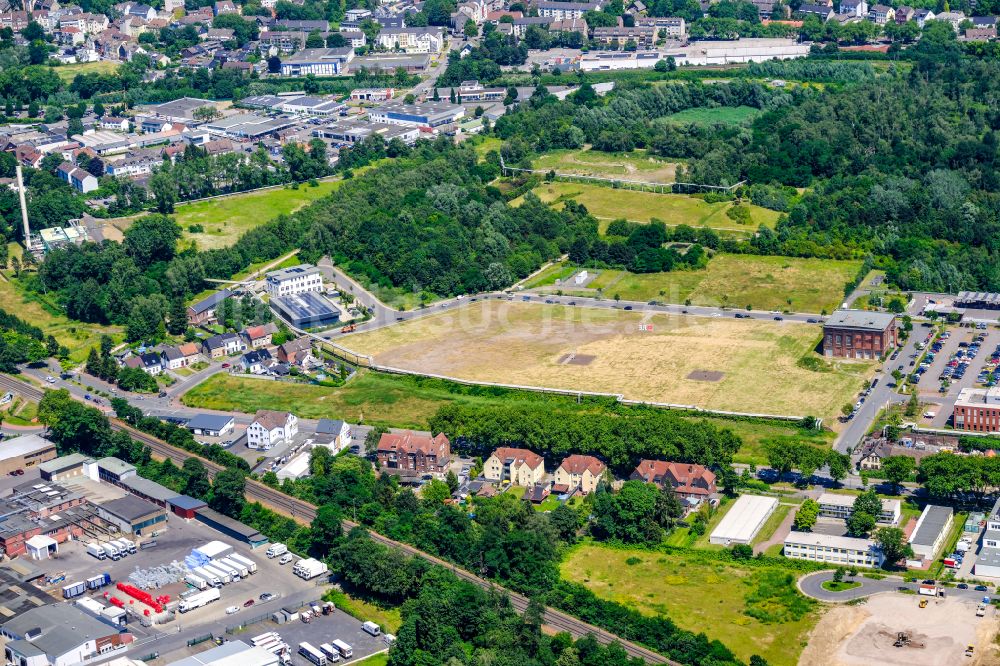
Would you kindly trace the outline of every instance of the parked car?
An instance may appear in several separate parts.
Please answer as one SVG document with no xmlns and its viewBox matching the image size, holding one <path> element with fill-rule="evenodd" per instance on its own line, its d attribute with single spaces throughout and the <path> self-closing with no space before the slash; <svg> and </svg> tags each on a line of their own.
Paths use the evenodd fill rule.
<svg viewBox="0 0 1000 666">
<path fill-rule="evenodd" d="M 248 600 L 244 602 L 243 607 L 246 608 L 250 607 L 254 605 L 255 601 L 254 599 L 248 599 Z"/>
<path fill-rule="evenodd" d="M 269 592 L 265 592 L 260 595 L 259 598 L 262 601 L 268 601 L 274 598 L 275 598 L 275 594 Z"/>
<path fill-rule="evenodd" d="M 229 615 L 237 613 L 240 609 L 238 606 L 231 606 L 226 608 L 226 614 Z"/>
<path fill-rule="evenodd" d="M 962 590 L 969 589 L 969 585 L 965 583 L 959 583 L 957 586 L 958 589 L 964 589 Z"/>
<path fill-rule="evenodd" d="M 988 588 L 984 585 L 977 585 L 974 589 L 974 590 L 983 592 L 988 591 Z"/>
<path fill-rule="evenodd" d="M 231 364 L 227 363 L 222 363 L 221 367 L 224 369 L 229 368 Z"/>
</svg>

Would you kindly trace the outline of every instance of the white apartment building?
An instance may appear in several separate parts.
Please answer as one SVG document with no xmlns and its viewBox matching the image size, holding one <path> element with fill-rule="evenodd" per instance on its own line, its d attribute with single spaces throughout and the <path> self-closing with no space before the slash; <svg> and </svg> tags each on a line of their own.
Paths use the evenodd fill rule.
<svg viewBox="0 0 1000 666">
<path fill-rule="evenodd" d="M 807 532 L 790 531 L 784 542 L 784 557 L 828 563 L 834 566 L 860 566 L 874 568 L 880 566 L 883 560 L 882 552 L 871 540 L 866 539 Z"/>
<path fill-rule="evenodd" d="M 283 412 L 268 410 L 260 410 L 256 413 L 254 421 L 248 426 L 246 433 L 248 449 L 268 450 L 279 444 L 291 439 L 298 433 L 298 421 L 296 416 L 288 412 Z"/>
<path fill-rule="evenodd" d="M 266 289 L 268 294 L 273 297 L 287 296 L 309 292 L 321 292 L 323 288 L 323 277 L 319 268 L 309 264 L 302 264 L 297 266 L 270 272 L 266 274 Z"/>
<path fill-rule="evenodd" d="M 443 33 L 439 30 L 432 30 L 425 28 L 384 28 L 376 38 L 378 46 L 391 50 L 401 50 L 407 53 L 439 53 L 443 50 L 444 42 Z"/>
</svg>

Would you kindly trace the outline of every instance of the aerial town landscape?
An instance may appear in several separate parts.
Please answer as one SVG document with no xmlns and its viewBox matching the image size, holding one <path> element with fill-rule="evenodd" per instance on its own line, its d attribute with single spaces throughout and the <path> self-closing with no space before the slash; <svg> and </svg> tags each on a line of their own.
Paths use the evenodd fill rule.
<svg viewBox="0 0 1000 666">
<path fill-rule="evenodd" d="M 0 0 L 0 599 L 0 643 L 8 666 L 642 666 L 1000 666 L 1000 0 L 922 0 L 910 5 L 830 0 L 158 0 L 149 4 L 97 0 Z"/>
</svg>

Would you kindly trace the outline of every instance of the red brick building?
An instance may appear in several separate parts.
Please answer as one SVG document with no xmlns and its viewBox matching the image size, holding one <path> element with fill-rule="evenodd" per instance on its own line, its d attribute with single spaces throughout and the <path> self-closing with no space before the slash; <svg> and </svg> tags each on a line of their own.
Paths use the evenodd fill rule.
<svg viewBox="0 0 1000 666">
<path fill-rule="evenodd" d="M 679 497 L 685 498 L 703 499 L 717 492 L 715 474 L 702 465 L 650 460 L 642 460 L 630 476 L 630 480 L 639 480 L 662 487 L 669 485 Z"/>
<path fill-rule="evenodd" d="M 961 390 L 953 409 L 953 423 L 955 429 L 983 433 L 1000 432 L 1000 385 L 986 389 L 965 388 Z"/>
<path fill-rule="evenodd" d="M 375 453 L 383 468 L 405 474 L 441 473 L 445 472 L 450 462 L 450 442 L 443 432 L 434 437 L 417 434 L 409 431 L 400 434 L 388 433 L 382 435 Z"/>
<path fill-rule="evenodd" d="M 856 310 L 838 310 L 829 317 L 824 324 L 823 355 L 829 357 L 868 359 L 874 359 L 893 349 L 898 344 L 896 318 L 894 314 Z"/>
</svg>

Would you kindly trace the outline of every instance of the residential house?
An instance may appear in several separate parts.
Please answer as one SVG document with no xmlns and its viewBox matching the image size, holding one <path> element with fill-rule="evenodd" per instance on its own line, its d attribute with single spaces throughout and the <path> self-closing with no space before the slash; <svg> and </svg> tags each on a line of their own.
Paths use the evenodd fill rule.
<svg viewBox="0 0 1000 666">
<path fill-rule="evenodd" d="M 197 361 L 200 356 L 199 347 L 193 343 L 186 343 L 178 346 L 165 347 L 161 352 L 164 368 L 172 370 L 185 367 Z"/>
<path fill-rule="evenodd" d="M 638 25 L 631 27 L 625 27 L 619 17 L 619 25 L 607 27 L 596 27 L 593 31 L 593 40 L 601 43 L 623 47 L 630 43 L 635 46 L 643 49 L 652 47 L 656 39 L 656 28 L 652 26 L 644 26 Z"/>
<path fill-rule="evenodd" d="M 266 273 L 265 285 L 268 294 L 273 297 L 286 296 L 310 292 L 321 292 L 323 288 L 323 275 L 319 268 L 310 264 L 301 264 L 287 268 L 273 271 Z"/>
<path fill-rule="evenodd" d="M 86 171 L 68 162 L 63 162 L 57 169 L 57 173 L 60 179 L 68 183 L 77 191 L 85 194 L 96 190 L 99 186 L 98 179 Z"/>
<path fill-rule="evenodd" d="M 554 20 L 549 26 L 549 32 L 574 32 L 580 34 L 583 39 L 587 37 L 589 29 L 585 20 L 581 18 L 579 19 L 566 19 Z"/>
<path fill-rule="evenodd" d="M 203 353 L 210 358 L 215 359 L 245 351 L 246 347 L 239 335 L 232 333 L 224 333 L 205 339 L 202 344 Z"/>
<path fill-rule="evenodd" d="M 304 32 L 284 31 L 261 31 L 259 41 L 261 47 L 268 47 L 276 49 L 283 53 L 292 53 L 301 50 L 304 46 L 308 35 Z"/>
<path fill-rule="evenodd" d="M 249 351 L 244 354 L 240 360 L 240 365 L 245 373 L 258 375 L 265 374 L 272 360 L 272 356 L 268 350 L 263 348 Z"/>
<path fill-rule="evenodd" d="M 376 38 L 377 45 L 390 50 L 400 50 L 407 53 L 440 53 L 444 45 L 444 37 L 440 29 L 428 28 L 388 28 L 380 31 Z"/>
<path fill-rule="evenodd" d="M 297 365 L 301 366 L 307 364 L 312 357 L 312 344 L 308 337 L 303 336 L 286 342 L 279 346 L 277 350 L 277 357 L 279 361 L 293 365 Z"/>
<path fill-rule="evenodd" d="M 129 128 L 129 121 L 127 118 L 115 116 L 104 116 L 98 120 L 97 125 L 99 129 L 104 129 L 122 132 L 127 132 Z"/>
<path fill-rule="evenodd" d="M 148 21 L 156 18 L 156 10 L 148 5 L 128 2 L 123 5 L 117 6 L 123 17 L 135 17 L 144 19 Z"/>
<path fill-rule="evenodd" d="M 595 0 L 591 2 L 568 2 L 544 0 L 537 3 L 538 16 L 556 19 L 562 19 L 583 18 L 584 14 L 589 11 L 600 11 L 603 3 L 602 0 Z"/>
<path fill-rule="evenodd" d="M 669 486 L 673 488 L 676 494 L 681 498 L 702 500 L 716 493 L 716 478 L 715 474 L 702 465 L 685 463 L 650 460 L 642 460 L 630 476 L 631 480 L 640 480 L 663 487 Z"/>
<path fill-rule="evenodd" d="M 4 649 L 7 662 L 24 666 L 65 666 L 85 663 L 124 651 L 133 643 L 134 636 L 104 618 L 100 619 L 71 603 L 50 603 L 29 609 L 5 621 L 0 630 L 6 640 Z M 9 593 L 12 597 L 17 594 L 13 587 Z"/>
<path fill-rule="evenodd" d="M 808 16 L 813 15 L 818 17 L 825 22 L 829 20 L 835 14 L 831 6 L 820 4 L 802 4 L 796 11 L 797 14 L 804 16 Z"/>
<path fill-rule="evenodd" d="M 669 39 L 683 39 L 687 36 L 686 29 L 686 23 L 684 19 L 679 17 L 644 17 L 640 16 L 635 18 L 635 24 L 638 26 L 653 26 L 656 30 L 656 37 L 658 38 L 662 35 Z"/>
<path fill-rule="evenodd" d="M 926 21 L 935 19 L 936 15 L 932 10 L 924 8 L 916 8 L 913 13 L 913 20 L 917 22 L 918 26 L 922 29 L 925 25 Z"/>
<path fill-rule="evenodd" d="M 555 472 L 553 490 L 559 494 L 578 491 L 583 494 L 588 494 L 594 492 L 607 468 L 603 462 L 593 456 L 574 454 L 564 459 Z"/>
<path fill-rule="evenodd" d="M 967 18 L 963 12 L 950 12 L 943 12 L 936 15 L 935 20 L 948 21 L 952 26 L 953 30 L 957 33 L 959 32 L 959 25 Z"/>
<path fill-rule="evenodd" d="M 864 0 L 841 0 L 839 11 L 840 14 L 846 14 L 863 18 L 868 16 L 869 10 L 868 3 Z"/>
<path fill-rule="evenodd" d="M 876 4 L 871 7 L 868 14 L 868 19 L 877 25 L 882 26 L 889 22 L 893 22 L 895 18 L 895 10 L 889 6 L 880 4 Z"/>
<path fill-rule="evenodd" d="M 411 431 L 402 433 L 386 433 L 381 436 L 376 451 L 376 456 L 382 464 L 383 469 L 406 475 L 413 475 L 425 473 L 440 474 L 445 472 L 450 462 L 450 442 L 443 432 L 434 436 L 417 434 Z"/>
<path fill-rule="evenodd" d="M 221 0 L 215 3 L 213 10 L 216 16 L 227 14 L 238 14 L 239 10 L 232 0 Z"/>
<path fill-rule="evenodd" d="M 247 346 L 251 349 L 257 349 L 271 345 L 273 333 L 277 332 L 277 327 L 272 323 L 262 325 L 247 327 L 240 334 L 246 342 Z"/>
<path fill-rule="evenodd" d="M 158 166 L 162 161 L 156 151 L 138 151 L 128 154 L 118 160 L 106 162 L 106 173 L 111 176 L 118 177 L 135 178 L 152 172 L 153 167 Z"/>
<path fill-rule="evenodd" d="M 163 373 L 163 362 L 161 356 L 156 353 L 143 353 L 126 357 L 123 362 L 123 365 L 128 368 L 144 370 L 149 374 L 153 376 Z"/>
<path fill-rule="evenodd" d="M 967 28 L 964 35 L 965 41 L 988 41 L 996 39 L 997 35 L 997 30 L 996 26 L 988 26 L 984 27 L 979 27 Z"/>
<path fill-rule="evenodd" d="M 341 450 L 351 443 L 352 437 L 350 426 L 342 420 L 336 419 L 324 419 L 319 419 L 315 433 L 315 438 L 316 442 L 332 449 L 336 452 Z"/>
<path fill-rule="evenodd" d="M 872 470 L 877 471 L 881 469 L 882 460 L 892 455 L 892 444 L 889 440 L 880 437 L 866 439 L 857 452 L 858 457 L 857 466 L 859 470 Z"/>
<path fill-rule="evenodd" d="M 231 296 L 232 292 L 227 287 L 221 290 L 212 294 L 187 308 L 187 313 L 189 324 L 196 326 L 209 323 L 215 320 L 215 312 L 220 303 Z"/>
<path fill-rule="evenodd" d="M 541 456 L 529 450 L 509 447 L 500 447 L 494 451 L 488 459 L 484 462 L 483 475 L 485 479 L 502 483 L 506 482 L 516 485 L 525 487 L 541 483 L 544 476 L 544 461 Z"/>
<path fill-rule="evenodd" d="M 915 15 L 915 11 L 913 7 L 905 6 L 896 7 L 894 19 L 897 24 L 904 24 L 909 21 L 914 19 Z"/>
<path fill-rule="evenodd" d="M 248 427 L 246 433 L 248 448 L 260 450 L 268 450 L 281 443 L 291 440 L 298 433 L 298 422 L 297 417 L 289 412 L 284 412 L 269 410 L 259 410 L 255 415 L 254 421 Z"/>
</svg>

